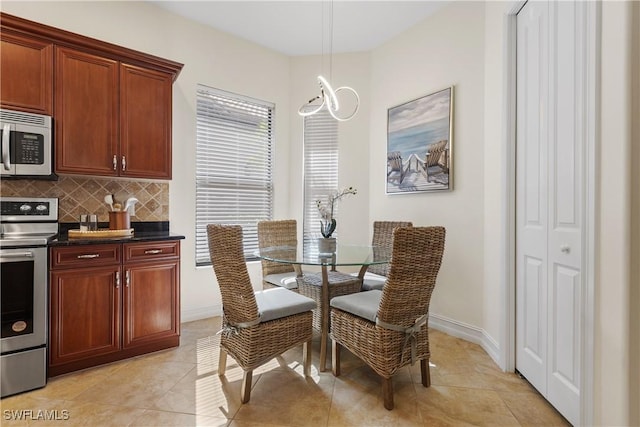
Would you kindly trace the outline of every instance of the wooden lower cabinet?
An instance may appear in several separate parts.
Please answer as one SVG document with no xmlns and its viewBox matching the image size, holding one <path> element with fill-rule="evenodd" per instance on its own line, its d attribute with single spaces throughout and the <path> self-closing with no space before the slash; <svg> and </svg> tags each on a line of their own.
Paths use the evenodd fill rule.
<svg viewBox="0 0 640 427">
<path fill-rule="evenodd" d="M 51 273 L 50 288 L 51 317 L 49 351 L 51 364 L 67 363 L 120 351 L 120 314 L 121 296 L 115 280 L 121 267 L 117 266 L 91 268 L 89 272 L 82 268 L 70 270 L 56 271 Z"/>
<path fill-rule="evenodd" d="M 93 245 L 51 247 L 49 354 L 49 377 L 179 345 L 180 326 L 179 311 L 179 289 L 180 241 L 162 241 L 135 243 Z M 133 258 L 122 254 L 138 253 L 143 255 Z"/>
<path fill-rule="evenodd" d="M 178 261 L 146 264 L 137 264 L 125 265 L 125 282 L 123 344 L 124 348 L 130 348 L 143 345 L 161 338 L 177 336 L 179 332 L 177 294 L 177 288 L 179 273 Z"/>
</svg>

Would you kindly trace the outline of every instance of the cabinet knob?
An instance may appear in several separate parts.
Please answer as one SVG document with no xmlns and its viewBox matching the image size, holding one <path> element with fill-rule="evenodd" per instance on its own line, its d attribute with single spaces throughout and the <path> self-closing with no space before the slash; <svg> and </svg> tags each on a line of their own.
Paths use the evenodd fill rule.
<svg viewBox="0 0 640 427">
<path fill-rule="evenodd" d="M 119 288 L 120 286 L 120 272 L 116 272 L 115 274 L 116 284 L 116 288 Z"/>
<path fill-rule="evenodd" d="M 562 245 L 560 248 L 561 252 L 568 254 L 570 251 L 570 246 L 568 245 Z"/>
<path fill-rule="evenodd" d="M 128 270 L 126 270 L 125 275 L 125 281 L 126 287 L 129 287 L 130 281 L 130 271 Z"/>
<path fill-rule="evenodd" d="M 121 160 L 122 166 L 122 170 L 123 172 L 126 171 L 126 160 L 125 156 L 122 156 L 122 162 Z"/>
<path fill-rule="evenodd" d="M 99 258 L 100 255 L 98 254 L 85 254 L 81 255 L 79 255 L 78 254 L 77 259 L 90 259 Z"/>
<path fill-rule="evenodd" d="M 144 254 L 157 254 L 162 253 L 162 250 L 158 249 L 152 249 L 150 250 L 145 250 Z"/>
<path fill-rule="evenodd" d="M 116 171 L 117 169 L 117 157 L 115 154 L 113 157 L 113 170 Z"/>
</svg>

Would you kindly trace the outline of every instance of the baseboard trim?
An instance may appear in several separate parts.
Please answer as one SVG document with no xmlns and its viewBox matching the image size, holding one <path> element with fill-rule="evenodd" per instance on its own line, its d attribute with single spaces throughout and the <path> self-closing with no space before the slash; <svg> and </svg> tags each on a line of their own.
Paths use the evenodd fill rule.
<svg viewBox="0 0 640 427">
<path fill-rule="evenodd" d="M 216 316 L 222 316 L 222 306 L 219 304 L 211 306 L 203 307 L 193 309 L 185 310 L 181 312 L 181 323 L 184 323 Z"/>
<path fill-rule="evenodd" d="M 429 314 L 429 326 L 435 329 L 443 332 L 455 337 L 480 345 L 500 368 L 504 370 L 504 365 L 501 363 L 499 347 L 496 341 L 483 329 L 452 319 L 436 314 Z"/>
</svg>

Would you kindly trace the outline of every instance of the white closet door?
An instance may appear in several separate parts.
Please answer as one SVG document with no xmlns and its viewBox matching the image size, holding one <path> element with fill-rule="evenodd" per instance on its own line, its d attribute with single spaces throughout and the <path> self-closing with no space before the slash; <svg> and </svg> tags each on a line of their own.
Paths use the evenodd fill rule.
<svg viewBox="0 0 640 427">
<path fill-rule="evenodd" d="M 547 291 L 548 263 L 547 254 L 548 204 L 548 151 L 549 117 L 548 4 L 544 2 L 528 2 L 518 15 L 517 22 L 517 82 L 516 213 L 516 346 L 516 368 L 541 392 L 547 388 L 547 304 L 548 298 Z"/>
<path fill-rule="evenodd" d="M 516 279 L 516 367 L 571 423 L 578 424 L 580 409 L 580 367 L 582 290 L 584 285 L 582 270 L 582 242 L 585 182 L 582 158 L 586 142 L 585 123 L 586 114 L 584 98 L 585 88 L 585 7 L 579 2 L 536 2 L 527 3 L 518 15 L 517 86 Z"/>
<path fill-rule="evenodd" d="M 547 398 L 571 421 L 575 424 L 579 418 L 580 388 L 581 304 L 583 284 L 582 263 L 582 241 L 585 183 L 582 158 L 586 141 L 584 132 L 586 115 L 584 95 L 585 89 L 585 51 L 584 38 L 585 12 L 584 5 L 571 1 L 550 2 L 550 17 L 551 53 L 550 60 L 552 81 L 551 88 L 549 150 L 549 179 L 550 183 L 548 245 L 549 269 L 548 273 L 549 311 L 548 340 L 549 346 Z"/>
</svg>

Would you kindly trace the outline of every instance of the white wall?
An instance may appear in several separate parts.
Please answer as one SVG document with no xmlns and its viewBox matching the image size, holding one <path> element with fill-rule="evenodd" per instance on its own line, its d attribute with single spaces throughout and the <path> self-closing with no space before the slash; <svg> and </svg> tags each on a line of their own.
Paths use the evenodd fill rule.
<svg viewBox="0 0 640 427">
<path fill-rule="evenodd" d="M 495 1 L 486 3 L 485 16 L 484 75 L 485 94 L 484 103 L 484 258 L 483 327 L 487 335 L 494 340 L 498 359 L 503 359 L 505 342 L 508 332 L 501 315 L 502 310 L 496 307 L 505 307 L 503 288 L 504 260 L 504 248 L 501 243 L 506 239 L 504 226 L 509 220 L 504 209 L 504 190 L 507 180 L 506 159 L 507 161 L 504 133 L 504 114 L 506 110 L 504 95 L 506 86 L 505 82 L 504 51 L 503 47 L 504 33 L 504 13 L 509 4 Z M 499 360 L 500 365 L 504 367 L 508 365 L 507 360 Z"/>
<path fill-rule="evenodd" d="M 633 205 L 631 214 L 632 224 L 632 248 L 631 257 L 633 270 L 631 280 L 631 297 L 629 301 L 631 341 L 630 372 L 630 405 L 632 412 L 630 416 L 630 425 L 640 425 L 640 310 L 637 309 L 640 305 L 640 262 L 636 261 L 640 259 L 640 120 L 636 119 L 640 116 L 640 2 L 634 3 L 635 9 L 632 40 L 635 44 L 633 57 L 634 61 L 631 75 L 634 79 L 634 89 L 632 115 L 632 121 L 635 125 L 631 140 L 633 145 L 632 150 L 633 155 L 632 166 L 632 188 L 631 192 Z"/>
<path fill-rule="evenodd" d="M 198 83 L 276 103 L 275 151 L 275 217 L 289 216 L 289 131 L 290 110 L 289 97 L 289 58 L 256 45 L 185 19 L 145 2 L 23 2 L 3 1 L 1 7 L 4 12 L 176 61 L 186 64 L 173 86 L 173 178 L 170 184 L 170 211 L 171 231 L 187 237 L 182 241 L 181 286 L 182 322 L 221 313 L 219 292 L 211 267 L 195 269 L 195 157 L 196 87 Z M 259 262 L 248 263 L 254 286 L 261 286 Z"/>
<path fill-rule="evenodd" d="M 484 201 L 484 148 L 483 144 L 484 124 L 484 5 L 479 2 L 456 2 L 439 10 L 436 14 L 373 51 L 371 57 L 370 166 L 370 193 L 369 208 L 371 220 L 410 220 L 417 226 L 442 225 L 447 229 L 444 258 L 430 307 L 430 316 L 448 319 L 480 329 L 483 325 Z M 389 108 L 445 88 L 454 85 L 453 173 L 453 192 L 385 195 L 387 139 L 387 112 Z"/>
<path fill-rule="evenodd" d="M 631 2 L 602 2 L 601 93 L 600 160 L 599 223 L 597 229 L 599 263 L 597 267 L 596 296 L 596 311 L 595 422 L 600 424 L 617 425 L 629 425 L 629 384 L 630 349 L 629 344 L 630 331 L 628 298 L 630 289 L 630 247 L 631 241 L 630 222 L 631 108 L 631 6 Z"/>
</svg>

